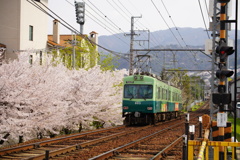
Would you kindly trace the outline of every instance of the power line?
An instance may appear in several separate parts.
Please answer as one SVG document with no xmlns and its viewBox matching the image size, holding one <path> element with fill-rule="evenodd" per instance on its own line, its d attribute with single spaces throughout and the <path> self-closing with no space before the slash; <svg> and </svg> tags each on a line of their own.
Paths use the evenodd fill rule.
<svg viewBox="0 0 240 160">
<path fill-rule="evenodd" d="M 153 35 L 151 36 L 154 40 L 154 42 L 156 45 L 157 47 L 159 45 L 158 42 L 157 38 Z M 126 1 L 130 3 L 131 6 L 132 4 L 132 6 L 131 10 L 133 7 L 137 12 L 142 13 L 140 12 L 139 12 L 135 5 L 131 3 L 133 2 L 130 1 Z M 143 26 L 143 28 L 149 29 L 148 28 L 150 27 L 147 27 L 139 21 L 137 22 Z M 147 20 L 143 17 L 143 18 L 145 21 Z M 119 2 L 121 1 L 119 0 L 118 0 Z M 148 21 L 147 24 L 149 24 Z M 128 12 L 130 13 L 129 10 Z M 132 15 L 132 14 L 131 13 L 131 15 Z"/>
<path fill-rule="evenodd" d="M 127 22 L 132 23 L 128 20 L 130 19 L 128 19 L 120 12 L 119 12 L 118 8 L 114 7 L 114 5 L 111 5 L 113 4 L 108 1 L 110 0 L 106 0 L 112 7 L 115 11 L 117 11 L 121 16 L 122 14 L 122 16 Z M 124 11 L 123 13 L 125 13 Z"/>
<path fill-rule="evenodd" d="M 118 1 L 123 8 L 132 16 L 134 15 L 124 6 L 120 0 L 118 0 Z"/>
<path fill-rule="evenodd" d="M 106 18 L 108 17 L 97 7 L 91 2 L 88 0 L 91 4 L 93 7 L 94 5 L 94 9 L 95 7 L 100 13 L 104 15 L 105 19 Z M 122 9 L 116 4 L 117 3 L 113 1 L 115 5 L 117 5 L 118 8 L 128 16 L 123 10 L 124 9 Z M 111 21 L 117 28 L 122 29 L 120 27 L 116 25 L 113 21 Z M 96 14 L 97 12 L 88 5 Z M 111 4 L 112 7 L 117 8 L 115 7 Z M 88 13 L 91 14 L 93 16 L 90 12 Z M 109 17 L 108 20 L 110 20 Z M 98 21 L 100 21 L 99 18 Z M 139 46 L 143 47 L 140 45 L 139 45 Z M 96 16 L 95 18 L 97 19 Z M 113 26 L 112 23 L 111 25 Z M 101 26 L 103 27 L 102 24 Z M 119 39 L 121 40 L 120 37 Z M 125 41 L 124 43 L 126 43 Z"/>
<path fill-rule="evenodd" d="M 124 31 L 120 28 L 122 27 L 120 27 L 110 19 L 109 20 L 108 16 L 103 13 L 97 6 L 96 8 L 96 4 L 95 6 L 90 0 L 88 0 L 91 5 L 96 9 L 110 22 L 112 22 L 108 24 L 111 24 L 113 26 L 117 27 L 116 28 L 124 33 Z M 95 10 L 90 7 L 90 5 L 83 0 L 96 14 L 97 12 Z"/>
<path fill-rule="evenodd" d="M 172 18 L 172 17 L 169 12 L 166 6 L 163 1 L 164 0 L 161 0 L 162 3 L 167 13 L 173 24 L 176 29 L 176 30 L 178 33 L 178 34 L 185 45 L 187 49 L 188 48 L 189 50 L 189 47 L 183 38 L 179 30 L 176 26 Z M 196 59 L 194 55 L 193 54 L 193 58 Z M 189 52 L 192 53 L 192 52 L 193 51 Z"/>
<path fill-rule="evenodd" d="M 172 34 L 175 38 L 180 46 L 183 48 L 179 41 L 175 35 L 172 30 L 169 26 L 164 18 L 159 10 L 156 5 L 153 1 L 154 0 L 150 0 L 152 1 L 152 3 L 158 12 L 159 14 L 162 18 L 165 23 L 171 32 Z M 177 31 L 185 44 L 188 49 L 188 46 L 182 37 L 175 24 L 172 19 L 171 19 L 174 25 L 177 30 Z M 171 18 L 171 17 L 164 3 L 163 2 L 162 0 L 162 2 L 170 18 Z M 194 56 L 193 54 L 193 58 L 196 58 Z"/>
<path fill-rule="evenodd" d="M 126 17 L 131 17 L 132 15 L 130 11 L 122 4 L 124 3 L 122 3 L 118 0 L 118 1 L 120 5 L 119 5 L 113 0 L 114 1 L 110 1 L 114 3 L 110 3 L 109 0 L 105 0 L 112 6 L 110 7 L 113 7 L 115 11 L 116 11 L 121 15 L 122 15 L 124 19 L 126 19 L 129 23 L 129 21 Z M 139 26 L 140 29 L 142 27 L 136 23 L 138 21 L 134 22 Z M 130 16 L 126 13 L 127 12 L 130 14 Z M 143 36 L 146 38 L 147 38 L 144 34 Z M 142 46 L 138 44 L 141 48 Z M 116 6 L 114 6 L 115 3 Z M 126 12 L 124 11 L 125 9 L 126 11 Z M 143 25 L 142 25 L 143 27 L 145 26 Z M 146 26 L 145 28 L 147 28 Z"/>
<path fill-rule="evenodd" d="M 72 28 L 77 31 L 77 30 L 70 25 L 70 24 L 65 21 L 55 13 L 46 6 L 47 5 L 42 4 L 42 5 L 55 15 L 65 23 L 70 26 L 72 27 L 70 28 Z M 118 37 L 116 35 L 116 37 L 126 44 L 128 45 L 128 44 Z M 93 19 L 92 20 L 94 21 L 100 25 L 100 26 L 105 27 L 103 26 L 99 23 Z M 68 1 L 66 2 L 70 3 L 73 7 L 74 5 Z M 110 32 L 107 28 L 104 29 L 108 30 Z M 91 12 L 90 14 L 92 15 Z M 100 48 L 102 48 L 101 46 Z M 36 3 L 36 2 L 35 1 L 35 3 Z M 52 16 L 52 18 L 53 18 L 53 17 Z M 61 24 L 62 24 L 62 23 L 61 22 Z M 66 26 L 65 25 L 65 27 L 66 27 Z"/>
<path fill-rule="evenodd" d="M 198 0 L 200 9 L 201 10 L 201 14 L 203 19 L 204 24 L 209 40 L 210 38 L 206 24 L 205 20 L 202 9 L 201 5 L 200 0 Z"/>
<path fill-rule="evenodd" d="M 94 42 L 90 39 L 88 37 L 84 36 L 78 31 L 76 29 L 66 22 L 60 17 L 46 6 L 41 2 L 40 3 L 49 10 L 55 15 L 66 23 L 67 24 L 65 24 L 61 22 L 60 23 L 71 31 L 84 37 L 82 38 L 87 40 L 93 44 L 113 54 L 119 57 L 121 57 L 125 59 L 124 55 L 123 57 L 122 54 L 123 53 L 116 52 L 106 48 Z M 28 0 L 27 0 L 28 2 L 46 14 L 54 19 L 56 19 L 55 17 L 50 14 L 38 4 L 33 0 L 30 0 L 33 2 L 31 2 Z"/>
<path fill-rule="evenodd" d="M 178 29 L 175 24 L 172 18 L 172 17 L 169 12 L 167 8 L 166 7 L 166 6 L 163 1 L 164 0 L 161 0 L 162 3 L 168 15 L 171 20 L 171 21 L 173 24 L 181 39 L 184 43 L 187 47 L 188 46 L 184 40 Z"/>
<path fill-rule="evenodd" d="M 204 0 L 206 9 L 207 15 L 208 15 L 209 15 L 209 11 L 206 0 Z M 210 16 L 208 16 L 208 17 L 210 23 L 211 19 Z"/>
<path fill-rule="evenodd" d="M 157 7 L 155 3 L 154 4 L 153 0 L 151 0 L 151 1 L 155 8 L 156 9 L 163 20 L 164 22 L 167 26 L 174 37 L 180 46 L 183 48 L 179 41 L 173 32 L 172 29 L 171 29 L 166 21 L 160 11 Z"/>
</svg>

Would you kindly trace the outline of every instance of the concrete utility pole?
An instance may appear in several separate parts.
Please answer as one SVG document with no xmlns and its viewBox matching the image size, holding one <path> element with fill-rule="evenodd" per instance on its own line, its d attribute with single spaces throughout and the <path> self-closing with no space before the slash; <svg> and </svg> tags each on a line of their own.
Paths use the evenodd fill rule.
<svg viewBox="0 0 240 160">
<path fill-rule="evenodd" d="M 134 18 L 142 18 L 142 16 L 134 17 L 133 15 L 131 18 L 131 30 L 130 34 L 126 34 L 126 35 L 130 35 L 131 36 L 130 41 L 130 54 L 129 58 L 130 60 L 129 75 L 132 75 L 133 73 L 133 46 L 134 36 L 138 34 L 135 34 L 134 27 Z"/>
</svg>

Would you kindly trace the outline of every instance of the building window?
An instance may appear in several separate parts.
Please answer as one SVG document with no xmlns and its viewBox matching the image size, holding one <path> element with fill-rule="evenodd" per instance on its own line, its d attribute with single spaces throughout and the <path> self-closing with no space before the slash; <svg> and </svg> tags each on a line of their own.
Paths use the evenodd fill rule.
<svg viewBox="0 0 240 160">
<path fill-rule="evenodd" d="M 29 58 L 29 62 L 32 66 L 33 60 L 33 55 L 30 55 Z"/>
<path fill-rule="evenodd" d="M 30 25 L 29 28 L 29 40 L 32 41 L 33 41 L 33 26 Z"/>
<path fill-rule="evenodd" d="M 40 65 L 42 65 L 42 51 L 40 51 Z"/>
</svg>

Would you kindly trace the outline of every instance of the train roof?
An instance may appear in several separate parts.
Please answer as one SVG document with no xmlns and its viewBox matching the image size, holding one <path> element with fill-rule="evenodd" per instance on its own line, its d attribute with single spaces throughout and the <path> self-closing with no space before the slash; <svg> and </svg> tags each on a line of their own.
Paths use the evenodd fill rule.
<svg viewBox="0 0 240 160">
<path fill-rule="evenodd" d="M 160 81 L 165 84 L 174 88 L 179 89 L 179 88 L 170 84 L 166 81 L 164 81 L 160 78 L 162 77 L 156 76 L 155 74 L 151 74 L 147 73 L 149 74 L 138 74 L 130 75 L 123 78 L 125 79 L 130 78 L 134 78 L 132 79 L 136 80 L 139 78 L 137 77 L 146 76 L 151 79 Z"/>
</svg>

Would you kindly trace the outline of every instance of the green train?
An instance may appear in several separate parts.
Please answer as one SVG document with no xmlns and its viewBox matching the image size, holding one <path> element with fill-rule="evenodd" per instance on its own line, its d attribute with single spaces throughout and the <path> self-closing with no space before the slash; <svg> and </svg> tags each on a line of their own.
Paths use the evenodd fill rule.
<svg viewBox="0 0 240 160">
<path fill-rule="evenodd" d="M 160 121 L 170 120 L 170 119 L 179 117 L 182 106 L 181 90 L 175 87 L 169 85 L 152 76 L 148 75 L 132 75 L 124 78 L 123 81 L 124 87 L 123 91 L 122 112 L 122 117 L 124 117 L 124 125 L 145 124 L 154 124 Z"/>
</svg>

